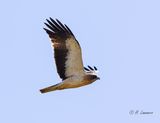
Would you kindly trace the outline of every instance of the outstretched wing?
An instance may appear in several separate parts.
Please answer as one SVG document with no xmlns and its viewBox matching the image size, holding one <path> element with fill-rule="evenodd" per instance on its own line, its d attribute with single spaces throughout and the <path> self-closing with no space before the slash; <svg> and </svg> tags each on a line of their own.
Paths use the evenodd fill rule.
<svg viewBox="0 0 160 123">
<path fill-rule="evenodd" d="M 64 25 L 58 20 L 53 20 L 51 17 L 50 20 L 46 19 L 48 23 L 45 23 L 45 24 L 48 28 L 49 29 L 44 28 L 44 29 L 48 34 L 51 39 L 52 43 L 52 45 L 54 48 L 54 53 L 55 61 L 57 69 L 57 71 L 59 75 L 63 80 L 75 74 L 77 74 L 81 72 L 84 72 L 82 59 L 81 48 L 73 33 L 71 31 L 67 26 L 68 25 Z"/>
</svg>

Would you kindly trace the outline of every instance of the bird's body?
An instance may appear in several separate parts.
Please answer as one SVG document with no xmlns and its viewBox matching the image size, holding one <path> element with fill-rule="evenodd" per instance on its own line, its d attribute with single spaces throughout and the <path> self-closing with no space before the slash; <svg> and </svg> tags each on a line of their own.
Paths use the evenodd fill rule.
<svg viewBox="0 0 160 123">
<path fill-rule="evenodd" d="M 51 86 L 48 87 L 41 90 L 42 93 L 44 93 L 56 90 L 61 90 L 69 88 L 76 88 L 90 84 L 98 79 L 92 79 L 92 81 L 88 80 L 87 76 L 86 75 L 84 76 L 77 76 L 73 75 L 75 76 L 70 77 L 59 83 L 55 85 Z M 88 77 L 90 77 L 89 75 Z"/>
<path fill-rule="evenodd" d="M 52 45 L 54 48 L 54 54 L 57 71 L 59 75 L 62 80 L 63 81 L 57 84 L 40 90 L 42 94 L 43 93 L 44 93 L 56 90 L 60 90 L 70 88 L 75 88 L 90 84 L 100 78 L 95 74 L 95 72 L 97 69 L 95 66 L 94 69 L 92 67 L 88 66 L 88 68 L 84 68 L 83 65 L 82 57 L 81 48 L 78 42 L 75 37 L 71 31 L 67 26 L 62 24 L 60 21 L 56 20 L 56 21 L 51 18 L 50 19 L 49 21 L 47 18 L 47 22 L 49 22 L 44 24 L 50 29 L 43 28 L 48 34 L 51 39 Z"/>
</svg>

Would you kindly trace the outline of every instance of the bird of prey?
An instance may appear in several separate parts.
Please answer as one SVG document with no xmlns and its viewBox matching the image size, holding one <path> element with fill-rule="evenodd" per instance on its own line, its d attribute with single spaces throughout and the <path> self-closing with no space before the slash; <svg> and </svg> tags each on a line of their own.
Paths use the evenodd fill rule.
<svg viewBox="0 0 160 123">
<path fill-rule="evenodd" d="M 54 55 L 57 71 L 59 75 L 62 80 L 63 81 L 59 83 L 52 86 L 47 87 L 40 90 L 41 93 L 44 93 L 52 91 L 66 89 L 71 88 L 75 88 L 90 84 L 99 79 L 100 79 L 96 74 L 97 69 L 94 65 L 94 67 L 88 66 L 88 68 L 83 66 L 82 56 L 80 44 L 79 44 L 71 30 L 69 29 L 67 25 L 63 24 L 57 19 L 54 20 L 51 18 L 47 19 L 46 18 L 47 23 L 43 23 L 49 28 L 44 28 L 44 29 L 49 36 L 51 40 L 52 45 L 54 49 Z"/>
</svg>

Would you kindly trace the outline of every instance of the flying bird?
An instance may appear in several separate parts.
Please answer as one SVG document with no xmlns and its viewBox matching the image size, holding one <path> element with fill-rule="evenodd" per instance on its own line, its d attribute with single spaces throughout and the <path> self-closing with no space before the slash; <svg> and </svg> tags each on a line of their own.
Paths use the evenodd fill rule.
<svg viewBox="0 0 160 123">
<path fill-rule="evenodd" d="M 40 90 L 41 93 L 44 93 L 57 90 L 61 90 L 71 88 L 75 88 L 87 85 L 92 83 L 99 79 L 100 79 L 96 74 L 97 69 L 94 65 L 94 67 L 88 66 L 88 68 L 83 66 L 82 55 L 80 44 L 79 44 L 74 35 L 67 25 L 63 24 L 57 19 L 53 20 L 54 19 L 50 18 L 45 20 L 48 22 L 43 24 L 45 24 L 47 28 L 44 28 L 44 29 L 49 36 L 51 40 L 52 45 L 54 49 L 54 57 L 56 65 L 57 71 L 59 75 L 62 80 L 61 82 L 52 86 L 47 87 Z"/>
</svg>

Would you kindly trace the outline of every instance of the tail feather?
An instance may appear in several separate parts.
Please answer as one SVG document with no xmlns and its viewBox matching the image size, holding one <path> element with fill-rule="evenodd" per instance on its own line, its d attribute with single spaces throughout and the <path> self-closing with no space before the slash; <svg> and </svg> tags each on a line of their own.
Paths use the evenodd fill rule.
<svg viewBox="0 0 160 123">
<path fill-rule="evenodd" d="M 59 84 L 58 84 L 44 88 L 40 90 L 41 93 L 45 93 L 53 91 L 58 90 Z"/>
</svg>

